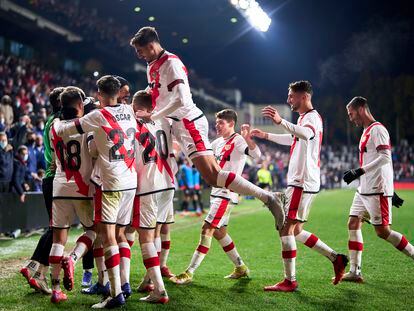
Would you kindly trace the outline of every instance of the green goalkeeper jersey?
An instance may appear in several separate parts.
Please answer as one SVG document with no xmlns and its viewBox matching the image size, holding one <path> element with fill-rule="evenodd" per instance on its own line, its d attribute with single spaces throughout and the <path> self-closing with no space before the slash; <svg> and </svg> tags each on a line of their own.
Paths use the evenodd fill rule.
<svg viewBox="0 0 414 311">
<path fill-rule="evenodd" d="M 50 145 L 50 141 L 49 136 L 51 125 L 56 116 L 54 115 L 56 114 L 51 114 L 53 115 L 50 115 L 45 125 L 43 136 L 44 136 L 44 155 L 46 162 L 46 170 L 44 179 L 45 178 L 54 177 L 55 175 L 55 169 L 52 165 L 52 149 Z"/>
</svg>

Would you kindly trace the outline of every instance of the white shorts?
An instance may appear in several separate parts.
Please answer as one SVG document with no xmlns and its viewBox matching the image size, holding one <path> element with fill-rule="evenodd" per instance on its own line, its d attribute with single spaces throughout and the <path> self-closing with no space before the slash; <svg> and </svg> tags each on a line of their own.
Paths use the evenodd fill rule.
<svg viewBox="0 0 414 311">
<path fill-rule="evenodd" d="M 52 227 L 57 228 L 70 228 L 74 221 L 77 215 L 82 225 L 87 228 L 92 227 L 94 223 L 93 221 L 94 211 L 91 199 L 54 199 L 52 205 Z"/>
<path fill-rule="evenodd" d="M 157 218 L 157 223 L 163 224 L 167 224 L 174 223 L 174 207 L 173 209 L 174 190 L 167 190 L 169 191 L 164 191 L 156 193 L 156 198 L 155 198 L 158 209 Z"/>
<path fill-rule="evenodd" d="M 157 221 L 157 217 L 158 211 L 156 200 L 156 192 L 151 194 L 143 195 L 135 195 L 133 213 L 131 226 L 136 229 L 140 228 L 151 229 L 155 229 Z"/>
<path fill-rule="evenodd" d="M 211 145 L 208 138 L 208 122 L 206 117 L 203 114 L 191 120 L 185 118 L 181 120 L 174 120 L 172 123 L 172 131 L 175 137 L 180 144 L 183 151 L 188 158 L 192 159 L 198 156 L 209 155 L 214 155 L 212 149 Z"/>
<path fill-rule="evenodd" d="M 230 213 L 234 205 L 232 203 L 229 199 L 225 199 L 216 197 L 210 197 L 210 208 L 208 213 L 205 219 L 205 222 L 209 223 L 212 227 L 220 229 L 223 226 L 227 226 L 229 222 Z"/>
<path fill-rule="evenodd" d="M 134 198 L 136 190 L 135 189 L 122 191 L 102 191 L 100 187 L 96 187 L 96 191 L 94 196 L 95 200 L 95 217 L 94 221 L 97 223 L 116 224 L 122 226 L 128 226 L 131 222 Z"/>
<path fill-rule="evenodd" d="M 376 225 L 381 225 L 386 226 L 392 224 L 392 197 L 389 197 L 381 195 L 362 195 L 357 192 L 355 194 L 349 215 L 361 218 L 363 218 L 367 212 L 368 213 L 371 224 Z"/>
<path fill-rule="evenodd" d="M 302 188 L 293 186 L 288 186 L 285 192 L 286 197 L 286 201 L 285 210 L 287 214 L 287 218 L 293 220 L 297 220 L 301 222 L 306 222 L 308 218 L 310 212 L 311 206 L 313 200 L 316 195 L 315 193 L 310 193 L 304 192 Z"/>
</svg>

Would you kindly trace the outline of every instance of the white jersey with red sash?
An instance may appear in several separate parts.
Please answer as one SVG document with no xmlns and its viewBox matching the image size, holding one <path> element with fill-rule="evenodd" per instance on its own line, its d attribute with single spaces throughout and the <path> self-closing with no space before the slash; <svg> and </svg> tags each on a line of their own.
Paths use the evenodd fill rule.
<svg viewBox="0 0 414 311">
<path fill-rule="evenodd" d="M 97 168 L 94 172 L 91 177 L 94 182 L 102 186 L 102 191 L 123 191 L 136 188 L 137 184 L 135 160 L 135 150 L 136 144 L 135 137 L 137 130 L 137 124 L 132 107 L 128 105 L 119 104 L 115 106 L 107 106 L 99 110 L 95 110 L 74 122 L 79 133 L 90 132 L 94 132 L 93 135 L 98 155 L 95 165 Z"/>
<path fill-rule="evenodd" d="M 138 144 L 136 151 L 136 162 L 138 182 L 137 195 L 143 195 L 175 189 L 174 179 L 175 171 L 175 166 L 172 164 L 176 160 L 169 155 L 173 153 L 172 144 L 171 124 L 165 119 L 161 119 L 156 121 L 146 122 L 138 119 L 138 131 L 136 137 Z"/>
<path fill-rule="evenodd" d="M 323 135 L 323 126 L 322 119 L 318 112 L 314 109 L 300 115 L 296 125 L 308 127 L 314 132 L 314 136 L 309 140 L 305 140 L 294 137 L 290 151 L 290 158 L 287 177 L 288 186 L 302 187 L 304 192 L 313 193 L 319 192 L 320 188 L 320 153 Z"/>
<path fill-rule="evenodd" d="M 188 73 L 186 68 L 178 57 L 170 52 L 164 51 L 159 57 L 158 59 L 148 64 L 147 69 L 147 75 L 148 83 L 152 93 L 153 107 L 155 111 L 162 109 L 170 103 L 180 97 L 183 106 L 172 113 L 168 117 L 179 120 L 186 119 L 191 120 L 203 114 L 200 109 L 194 104 L 191 93 L 188 78 Z M 184 86 L 179 93 L 177 86 L 180 84 Z"/>
<path fill-rule="evenodd" d="M 386 128 L 379 122 L 374 122 L 364 130 L 359 143 L 359 161 L 360 167 L 373 161 L 379 157 L 379 151 L 384 150 L 391 150 L 390 136 Z M 390 163 L 369 171 L 360 177 L 360 184 L 358 190 L 359 194 L 382 194 L 385 196 L 392 196 L 394 191 L 393 186 L 393 171 L 392 162 Z"/>
<path fill-rule="evenodd" d="M 53 199 L 87 198 L 91 199 L 90 182 L 90 178 L 93 167 L 92 163 L 92 159 L 88 151 L 87 136 L 79 134 L 58 136 L 55 129 L 55 122 L 51 127 L 49 136 L 50 140 L 50 144 L 53 152 L 52 156 L 56 165 L 56 173 L 53 182 Z M 73 121 L 62 121 L 62 123 L 68 123 Z"/>
<path fill-rule="evenodd" d="M 235 133 L 226 139 L 220 137 L 213 141 L 212 144 L 213 151 L 218 163 L 223 170 L 232 172 L 236 174 L 241 175 L 243 171 L 249 151 L 250 151 L 246 142 L 242 136 L 237 133 Z M 216 197 L 230 199 L 234 205 L 238 203 L 238 194 L 224 188 L 219 188 L 213 187 L 211 191 L 211 196 Z M 256 154 L 251 156 L 256 157 Z"/>
</svg>

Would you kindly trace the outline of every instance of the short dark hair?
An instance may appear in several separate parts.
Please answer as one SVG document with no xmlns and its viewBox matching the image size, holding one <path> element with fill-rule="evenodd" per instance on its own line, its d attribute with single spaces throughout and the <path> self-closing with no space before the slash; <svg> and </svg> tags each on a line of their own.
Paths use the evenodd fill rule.
<svg viewBox="0 0 414 311">
<path fill-rule="evenodd" d="M 368 103 L 366 98 L 365 98 L 361 96 L 355 96 L 347 105 L 347 107 L 350 107 L 354 109 L 359 109 L 357 108 L 363 107 L 369 109 Z"/>
<path fill-rule="evenodd" d="M 77 114 L 77 110 L 75 104 L 80 100 L 81 100 L 82 104 L 86 97 L 83 90 L 77 87 L 73 86 L 69 86 L 64 89 L 64 90 L 60 95 L 60 100 L 62 105 L 62 109 L 61 110 L 63 115 L 63 119 L 67 120 L 71 119 L 76 118 Z"/>
<path fill-rule="evenodd" d="M 120 83 L 120 88 L 121 88 L 126 85 L 130 86 L 129 85 L 129 82 L 124 78 L 120 76 L 114 75 L 114 76 Z"/>
<path fill-rule="evenodd" d="M 232 121 L 234 121 L 235 125 L 237 122 L 237 113 L 235 110 L 231 109 L 225 109 L 220 111 L 215 114 L 216 118 L 225 120 L 229 122 Z"/>
<path fill-rule="evenodd" d="M 294 92 L 305 92 L 311 95 L 313 95 L 313 91 L 311 83 L 308 81 L 300 80 L 302 81 L 297 81 L 290 83 L 288 88 Z"/>
<path fill-rule="evenodd" d="M 1 100 L 1 103 L 7 105 L 7 104 L 11 105 L 12 103 L 12 98 L 8 95 L 4 95 Z"/>
<path fill-rule="evenodd" d="M 106 75 L 102 77 L 96 82 L 99 91 L 108 96 L 113 98 L 117 96 L 120 89 L 121 85 L 120 81 L 113 76 L 111 75 Z"/>
<path fill-rule="evenodd" d="M 133 46 L 137 45 L 142 47 L 152 42 L 155 42 L 160 43 L 159 37 L 157 32 L 154 27 L 146 26 L 147 27 L 142 27 L 131 39 L 130 41 L 130 45 Z"/>
<path fill-rule="evenodd" d="M 63 87 L 55 87 L 49 94 L 49 100 L 52 107 L 52 108 L 53 113 L 56 113 L 60 111 L 62 106 L 61 104 L 60 97 L 61 93 L 66 89 Z"/>
<path fill-rule="evenodd" d="M 141 106 L 142 106 L 148 110 L 152 110 L 153 106 L 152 105 L 152 94 L 144 90 L 139 90 L 141 91 L 137 91 L 133 96 L 132 102 L 133 104 L 136 103 Z"/>
</svg>

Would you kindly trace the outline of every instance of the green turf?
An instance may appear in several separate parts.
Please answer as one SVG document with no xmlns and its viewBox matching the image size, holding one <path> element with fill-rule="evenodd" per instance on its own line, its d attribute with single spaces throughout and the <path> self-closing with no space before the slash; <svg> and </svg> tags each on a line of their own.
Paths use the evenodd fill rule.
<svg viewBox="0 0 414 311">
<path fill-rule="evenodd" d="M 201 266 L 196 272 L 193 284 L 179 287 L 167 281 L 166 286 L 171 300 L 167 306 L 148 305 L 137 301 L 141 294 L 134 293 L 125 308 L 131 310 L 136 309 L 213 310 L 333 310 L 405 310 L 414 309 L 413 297 L 414 291 L 412 284 L 414 277 L 413 261 L 394 249 L 391 245 L 376 237 L 371 226 L 365 225 L 363 230 L 365 249 L 363 257 L 363 272 L 366 284 L 356 284 L 342 283 L 337 286 L 330 284 L 333 272 L 331 263 L 325 258 L 301 245 L 298 245 L 297 272 L 300 291 L 295 293 L 267 293 L 262 290 L 263 286 L 271 284 L 281 280 L 283 274 L 279 242 L 270 213 L 255 201 L 245 201 L 234 209 L 229 227 L 229 231 L 241 255 L 251 271 L 251 279 L 236 281 L 222 279 L 232 270 L 232 265 L 217 243 L 213 241 L 212 248 Z M 347 252 L 347 231 L 346 226 L 348 210 L 352 201 L 353 191 L 326 191 L 319 194 L 314 202 L 309 221 L 305 228 L 318 236 L 329 245 L 341 252 Z M 76 273 L 75 290 L 69 294 L 69 300 L 58 306 L 51 305 L 48 297 L 33 292 L 18 273 L 4 279 L 0 279 L 0 310 L 44 310 L 49 309 L 76 310 L 88 310 L 90 305 L 98 301 L 98 297 L 83 296 L 80 292 L 81 264 Z M 181 272 L 186 268 L 199 239 L 199 229 L 202 222 L 200 218 L 178 218 L 172 233 L 172 246 L 169 265 L 173 272 Z M 406 200 L 404 208 L 394 210 L 394 229 L 405 234 L 409 240 L 414 241 L 412 226 L 414 219 L 414 193 L 401 191 L 400 195 Z M 17 262 L 13 259 L 27 257 L 32 251 L 38 237 L 5 242 L 0 242 L 0 263 Z M 144 272 L 137 244 L 133 248 L 132 273 L 131 277 L 132 287 L 136 287 Z M 79 231 L 72 233 L 72 242 Z"/>
</svg>

